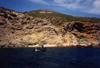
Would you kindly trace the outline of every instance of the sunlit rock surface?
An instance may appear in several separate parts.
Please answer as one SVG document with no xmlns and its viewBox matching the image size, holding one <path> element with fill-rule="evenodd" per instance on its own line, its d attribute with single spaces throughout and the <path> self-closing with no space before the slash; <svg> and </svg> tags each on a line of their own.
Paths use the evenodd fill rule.
<svg viewBox="0 0 100 68">
<path fill-rule="evenodd" d="M 0 7 L 0 47 L 27 47 L 27 45 L 44 44 L 56 45 L 57 47 L 61 47 L 82 46 L 86 47 L 89 46 L 99 47 L 100 45 L 100 23 L 96 23 L 82 22 L 65 22 L 65 24 L 60 27 L 62 28 L 53 25 L 48 21 L 46 19 L 36 18 L 29 16 L 28 15 L 23 13 L 17 12 L 3 8 Z M 47 12 L 49 12 L 48 10 Z"/>
</svg>

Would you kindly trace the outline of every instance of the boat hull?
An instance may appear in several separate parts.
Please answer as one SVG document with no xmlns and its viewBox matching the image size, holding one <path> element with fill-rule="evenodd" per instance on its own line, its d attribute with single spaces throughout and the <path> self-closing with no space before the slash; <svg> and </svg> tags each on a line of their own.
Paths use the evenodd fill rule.
<svg viewBox="0 0 100 68">
<path fill-rule="evenodd" d="M 36 53 L 38 51 L 46 51 L 46 48 L 35 48 Z"/>
</svg>

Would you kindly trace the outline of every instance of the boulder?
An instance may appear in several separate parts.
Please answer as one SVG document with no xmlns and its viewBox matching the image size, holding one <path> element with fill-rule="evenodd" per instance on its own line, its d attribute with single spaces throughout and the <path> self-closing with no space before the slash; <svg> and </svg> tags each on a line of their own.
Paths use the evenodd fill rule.
<svg viewBox="0 0 100 68">
<path fill-rule="evenodd" d="M 0 48 L 2 48 L 6 46 L 6 43 L 0 43 Z"/>
</svg>

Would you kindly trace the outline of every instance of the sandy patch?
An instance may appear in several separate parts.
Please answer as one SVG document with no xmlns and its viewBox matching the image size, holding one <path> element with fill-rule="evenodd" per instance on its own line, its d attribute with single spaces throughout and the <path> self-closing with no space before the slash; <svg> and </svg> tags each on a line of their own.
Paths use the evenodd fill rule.
<svg viewBox="0 0 100 68">
<path fill-rule="evenodd" d="M 55 45 L 44 45 L 44 47 L 58 47 Z M 39 47 L 39 45 L 28 45 L 28 47 Z"/>
</svg>

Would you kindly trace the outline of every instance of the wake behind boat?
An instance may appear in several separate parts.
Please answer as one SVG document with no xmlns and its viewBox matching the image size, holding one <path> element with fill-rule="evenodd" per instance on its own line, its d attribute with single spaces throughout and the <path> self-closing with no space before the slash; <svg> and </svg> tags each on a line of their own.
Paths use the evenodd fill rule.
<svg viewBox="0 0 100 68">
<path fill-rule="evenodd" d="M 38 51 L 46 51 L 46 47 L 45 49 L 44 45 L 39 45 L 39 47 L 35 47 L 35 51 L 37 52 Z"/>
</svg>

